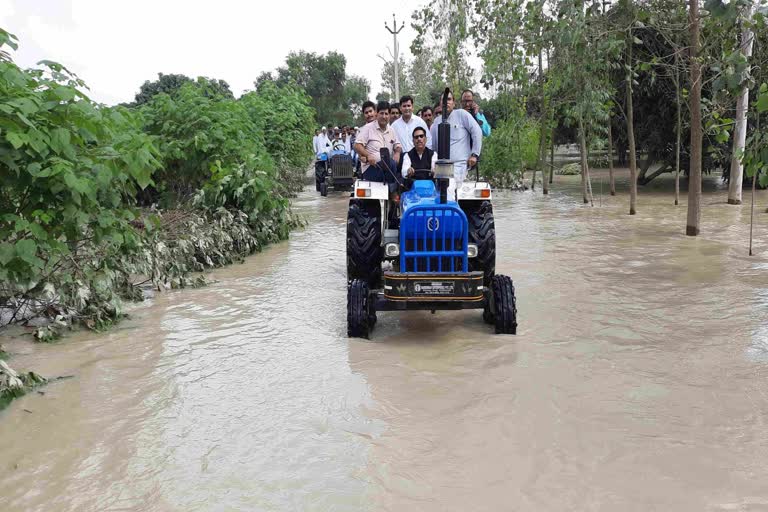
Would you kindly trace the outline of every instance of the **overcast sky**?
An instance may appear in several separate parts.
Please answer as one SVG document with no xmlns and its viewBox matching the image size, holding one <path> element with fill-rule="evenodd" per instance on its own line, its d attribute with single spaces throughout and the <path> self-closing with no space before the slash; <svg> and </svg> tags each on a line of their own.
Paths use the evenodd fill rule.
<svg viewBox="0 0 768 512">
<path fill-rule="evenodd" d="M 416 0 L 392 0 L 388 1 L 356 0 L 322 2 L 301 0 L 256 1 L 249 0 L 0 0 L 0 26 L 19 37 L 19 50 L 13 54 L 16 62 L 23 67 L 29 67 L 44 59 L 60 62 L 84 79 L 90 88 L 93 100 L 110 104 L 132 100 L 142 82 L 156 78 L 158 72 L 225 79 L 237 95 L 252 87 L 253 81 L 262 71 L 273 70 L 284 63 L 286 55 L 294 49 L 322 53 L 336 50 L 347 57 L 347 73 L 362 75 L 371 82 L 373 98 L 379 90 L 382 63 L 377 54 L 389 57 L 387 47 L 392 47 L 392 37 L 384 27 L 385 21 L 391 25 L 393 11 L 406 25 L 400 36 L 400 48 L 410 60 L 409 46 L 415 34 L 410 25 L 411 12 L 425 2 Z"/>
</svg>

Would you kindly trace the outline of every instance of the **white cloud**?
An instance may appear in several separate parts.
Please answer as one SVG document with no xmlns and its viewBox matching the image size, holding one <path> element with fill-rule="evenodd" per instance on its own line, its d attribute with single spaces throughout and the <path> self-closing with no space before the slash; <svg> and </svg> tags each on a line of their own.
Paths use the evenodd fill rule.
<svg viewBox="0 0 768 512">
<path fill-rule="evenodd" d="M 383 25 L 391 22 L 393 8 L 407 25 L 401 34 L 400 49 L 407 54 L 414 32 L 410 27 L 410 16 L 417 3 L 406 0 L 394 0 L 382 11 L 380 2 L 369 0 L 325 3 L 321 1 L 283 0 L 278 2 L 166 0 L 136 0 L 120 2 L 113 0 L 0 0 L 0 26 L 16 34 L 20 40 L 20 50 L 15 57 L 21 65 L 30 66 L 43 58 L 60 62 L 75 72 L 89 84 L 94 99 L 108 103 L 132 100 L 142 81 L 156 78 L 158 72 L 208 76 L 226 80 L 237 94 L 248 88 L 262 71 L 272 70 L 282 64 L 289 51 L 305 50 L 320 53 L 339 51 L 347 57 L 347 73 L 365 76 L 371 83 L 374 93 L 379 90 L 381 62 L 377 54 L 387 55 L 393 40 Z"/>
</svg>

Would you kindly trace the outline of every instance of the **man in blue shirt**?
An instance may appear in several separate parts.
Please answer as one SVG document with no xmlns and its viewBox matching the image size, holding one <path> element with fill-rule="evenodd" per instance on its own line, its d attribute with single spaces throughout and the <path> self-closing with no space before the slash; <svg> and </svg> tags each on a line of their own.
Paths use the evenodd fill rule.
<svg viewBox="0 0 768 512">
<path fill-rule="evenodd" d="M 467 89 L 462 92 L 461 100 L 462 108 L 470 113 L 480 125 L 483 136 L 486 137 L 490 136 L 491 132 L 491 127 L 484 115 L 479 109 L 479 106 L 474 101 L 474 96 L 472 91 Z"/>
</svg>

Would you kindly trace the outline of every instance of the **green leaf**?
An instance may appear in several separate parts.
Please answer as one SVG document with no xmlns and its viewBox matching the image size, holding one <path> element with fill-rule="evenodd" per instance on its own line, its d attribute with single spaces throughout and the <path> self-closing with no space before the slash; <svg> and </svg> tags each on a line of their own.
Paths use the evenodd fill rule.
<svg viewBox="0 0 768 512">
<path fill-rule="evenodd" d="M 762 93 L 759 98 L 756 105 L 758 112 L 761 113 L 768 111 L 768 93 Z"/>
<path fill-rule="evenodd" d="M 28 142 L 29 138 L 26 134 L 19 132 L 8 132 L 6 135 L 6 140 L 16 149 L 21 148 L 24 144 Z"/>
<path fill-rule="evenodd" d="M 37 248 L 37 244 L 32 239 L 23 239 L 16 242 L 15 247 L 16 256 L 23 261 L 34 267 L 42 268 L 43 264 L 42 260 L 36 256 Z"/>
<path fill-rule="evenodd" d="M 63 154 L 67 152 L 69 148 L 70 144 L 71 136 L 69 131 L 63 128 L 54 128 L 50 133 L 51 138 L 50 143 L 51 148 L 58 154 Z"/>
<path fill-rule="evenodd" d="M 13 245 L 7 242 L 2 242 L 0 245 L 0 265 L 5 265 L 15 257 L 15 249 Z"/>
</svg>

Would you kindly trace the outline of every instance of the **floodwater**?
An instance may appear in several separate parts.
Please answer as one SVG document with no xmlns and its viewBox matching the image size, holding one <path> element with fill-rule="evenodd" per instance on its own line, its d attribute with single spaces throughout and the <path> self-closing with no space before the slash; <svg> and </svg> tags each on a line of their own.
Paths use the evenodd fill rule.
<svg viewBox="0 0 768 512">
<path fill-rule="evenodd" d="M 73 375 L 15 402 L 0 415 L 0 500 L 4 510 L 39 511 L 760 511 L 768 510 L 768 235 L 767 193 L 758 193 L 756 257 L 748 257 L 749 207 L 726 206 L 724 188 L 709 177 L 703 202 L 703 236 L 684 237 L 685 206 L 673 207 L 669 179 L 640 190 L 639 215 L 630 218 L 624 180 L 617 198 L 596 197 L 595 207 L 582 206 L 577 177 L 558 177 L 549 198 L 527 192 L 500 192 L 495 199 L 499 272 L 511 275 L 517 287 L 520 326 L 517 337 L 494 335 L 478 311 L 381 313 L 371 341 L 347 339 L 345 329 L 345 197 L 337 193 L 323 199 L 308 189 L 294 204 L 309 220 L 308 228 L 241 264 L 211 273 L 217 282 L 205 288 L 166 293 L 133 308 L 131 318 L 105 334 L 78 332 L 53 346 L 3 339 L 17 369 L 32 368 L 46 376 Z M 600 174 L 595 175 L 594 190 L 600 192 Z"/>
</svg>

